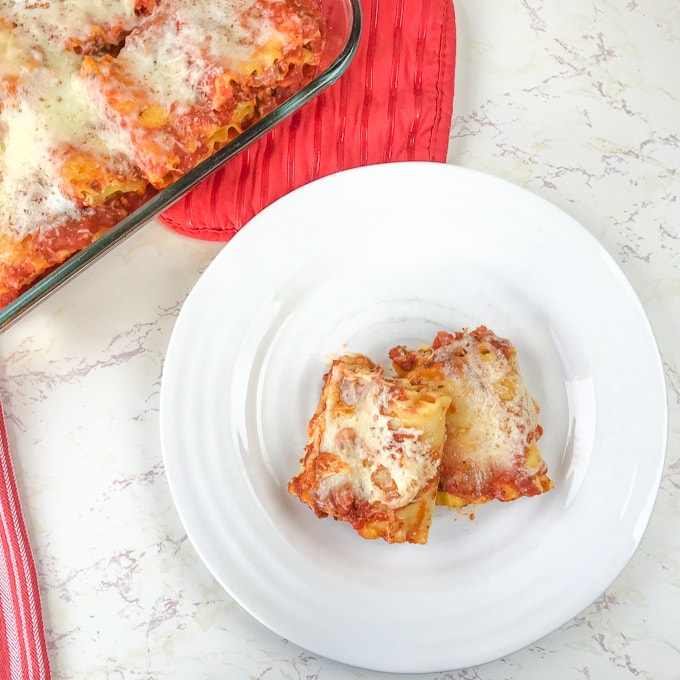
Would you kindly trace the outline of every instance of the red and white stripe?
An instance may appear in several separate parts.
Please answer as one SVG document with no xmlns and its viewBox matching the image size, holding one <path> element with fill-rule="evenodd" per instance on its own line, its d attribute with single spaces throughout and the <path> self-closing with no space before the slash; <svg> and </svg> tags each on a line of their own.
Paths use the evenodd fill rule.
<svg viewBox="0 0 680 680">
<path fill-rule="evenodd" d="M 21 508 L 4 422 L 4 416 L 0 405 L 0 679 L 5 680 L 41 680 L 50 678 L 37 578 Z"/>
</svg>

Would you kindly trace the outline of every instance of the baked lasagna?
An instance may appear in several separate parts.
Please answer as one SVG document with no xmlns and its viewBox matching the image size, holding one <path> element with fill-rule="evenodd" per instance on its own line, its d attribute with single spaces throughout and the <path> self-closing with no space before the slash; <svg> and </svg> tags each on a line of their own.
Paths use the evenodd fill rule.
<svg viewBox="0 0 680 680">
<path fill-rule="evenodd" d="M 318 406 L 308 425 L 309 440 L 302 462 L 302 469 L 289 484 L 289 491 L 310 507 L 318 517 L 330 517 L 349 523 L 363 537 L 369 539 L 381 538 L 390 543 L 426 543 L 433 516 L 445 433 L 445 416 L 451 399 L 422 385 L 412 386 L 407 380 L 386 376 L 381 367 L 362 355 L 348 355 L 335 360 L 325 376 Z"/>
<path fill-rule="evenodd" d="M 350 523 L 364 539 L 381 538 L 391 543 L 427 543 L 435 505 L 456 507 L 535 496 L 554 488 L 537 443 L 543 432 L 538 420 L 539 409 L 521 375 L 515 347 L 482 325 L 473 331 L 439 332 L 431 345 L 412 349 L 402 345 L 389 350 L 394 374 L 387 375 L 381 365 L 362 355 L 347 355 L 335 360 L 324 377 L 320 398 L 307 430 L 308 438 L 300 471 L 288 485 L 288 491 L 310 507 L 318 517 L 333 517 Z"/>
<path fill-rule="evenodd" d="M 324 37 L 323 19 L 317 0 L 108 0 L 80 3 L 63 0 L 0 0 L 0 306 L 6 305 L 45 272 L 95 240 L 157 192 L 200 163 L 311 80 L 320 61 Z"/>
<path fill-rule="evenodd" d="M 520 372 L 516 350 L 509 340 L 499 337 L 482 325 L 476 330 L 453 333 L 439 332 L 431 346 L 415 350 L 402 346 L 394 347 L 389 354 L 397 373 L 414 385 L 423 385 L 451 399 L 446 418 L 446 436 L 441 465 L 437 503 L 453 507 L 484 503 L 493 500 L 507 501 L 540 494 L 554 487 L 547 473 L 547 468 L 537 445 L 543 431 L 538 422 L 539 407 L 530 394 Z"/>
</svg>

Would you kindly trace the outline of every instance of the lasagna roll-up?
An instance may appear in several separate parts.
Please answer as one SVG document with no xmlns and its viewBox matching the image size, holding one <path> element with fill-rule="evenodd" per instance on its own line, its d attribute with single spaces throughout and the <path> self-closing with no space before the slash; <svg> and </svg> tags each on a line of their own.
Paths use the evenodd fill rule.
<svg viewBox="0 0 680 680">
<path fill-rule="evenodd" d="M 412 387 L 406 380 L 386 376 L 382 368 L 361 355 L 348 355 L 335 360 L 325 376 L 318 406 L 308 425 L 309 442 L 306 447 L 301 472 L 288 484 L 289 491 L 312 509 L 318 517 L 330 516 L 349 523 L 363 537 L 369 539 L 381 538 L 390 543 L 426 543 L 433 516 L 445 433 L 445 416 L 451 398 L 432 391 L 425 386 Z"/>
<path fill-rule="evenodd" d="M 454 333 L 440 332 L 431 346 L 413 350 L 398 345 L 389 352 L 397 373 L 415 384 L 426 385 L 449 396 L 451 400 L 446 416 L 446 434 L 437 499 L 438 504 L 453 507 L 485 503 L 491 500 L 510 501 L 521 497 L 537 495 L 554 488 L 537 444 L 543 430 L 538 422 L 539 407 L 530 394 L 520 373 L 516 350 L 508 340 L 499 337 L 485 327 L 481 326 L 474 330 Z"/>
</svg>

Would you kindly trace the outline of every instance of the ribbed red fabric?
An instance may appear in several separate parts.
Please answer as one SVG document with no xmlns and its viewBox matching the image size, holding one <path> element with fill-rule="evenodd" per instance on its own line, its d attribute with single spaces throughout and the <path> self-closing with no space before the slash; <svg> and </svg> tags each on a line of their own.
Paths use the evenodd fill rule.
<svg viewBox="0 0 680 680">
<path fill-rule="evenodd" d="M 363 30 L 357 54 L 343 76 L 333 85 L 204 181 L 159 217 L 165 224 L 183 234 L 208 240 L 228 240 L 251 218 L 270 203 L 292 190 L 313 180 L 352 167 L 393 161 L 422 160 L 445 162 L 447 154 L 453 104 L 456 36 L 453 0 L 362 0 Z"/>
<path fill-rule="evenodd" d="M 37 578 L 16 484 L 5 427 L 4 415 L 0 406 L 0 634 L 0 679 L 5 680 L 46 680 L 50 677 L 49 662 L 47 654 Z"/>
</svg>

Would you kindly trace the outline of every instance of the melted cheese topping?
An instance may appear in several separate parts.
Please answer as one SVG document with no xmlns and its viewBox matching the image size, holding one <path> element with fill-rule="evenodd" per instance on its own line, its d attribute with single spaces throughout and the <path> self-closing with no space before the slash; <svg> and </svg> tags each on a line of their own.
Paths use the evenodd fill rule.
<svg viewBox="0 0 680 680">
<path fill-rule="evenodd" d="M 516 457 L 524 452 L 528 435 L 535 430 L 538 424 L 538 415 L 535 403 L 520 375 L 514 353 L 510 359 L 492 345 L 482 349 L 479 341 L 468 333 L 450 343 L 434 351 L 434 360 L 441 364 L 445 377 L 451 384 L 449 391 L 457 396 L 454 400 L 454 407 L 447 420 L 455 426 L 460 442 L 448 443 L 470 452 L 474 459 L 473 473 L 478 475 L 488 468 L 511 468 L 516 465 Z"/>
<path fill-rule="evenodd" d="M 93 105 L 86 95 L 78 75 L 81 59 L 79 55 L 64 50 L 63 41 L 70 37 L 86 38 L 92 21 L 110 22 L 120 18 L 135 19 L 132 3 L 110 0 L 96 3 L 63 1 L 39 3 L 3 0 L 0 4 L 0 79 L 11 77 L 14 85 L 0 108 L 0 129 L 5 131 L 0 141 L 0 231 L 20 239 L 44 226 L 54 227 L 79 215 L 80 207 L 62 192 L 59 171 L 54 155 L 61 145 L 70 145 L 100 155 L 108 155 L 121 147 L 114 135 L 107 131 Z"/>
<path fill-rule="evenodd" d="M 389 383 L 374 373 L 363 374 L 351 373 L 339 379 L 339 401 L 331 399 L 326 405 L 324 430 L 319 449 L 337 455 L 345 465 L 344 470 L 325 478 L 319 486 L 318 495 L 320 499 L 332 494 L 332 490 L 349 483 L 355 499 L 371 503 L 380 502 L 391 508 L 401 507 L 413 501 L 424 484 L 438 473 L 439 460 L 430 455 L 430 445 L 422 439 L 423 430 L 404 426 L 394 414 L 394 405 L 391 400 Z"/>
<path fill-rule="evenodd" d="M 175 108 L 180 112 L 197 101 L 201 95 L 201 84 L 217 69 L 245 73 L 272 65 L 256 58 L 256 49 L 273 41 L 283 45 L 284 36 L 277 31 L 270 18 L 266 14 L 255 17 L 248 14 L 253 7 L 253 0 L 234 0 L 230 3 L 202 2 L 186 0 L 165 4 L 128 39 L 117 59 L 132 79 L 141 84 L 155 101 L 168 109 Z"/>
<path fill-rule="evenodd" d="M 42 62 L 29 69 L 16 68 L 17 62 L 10 64 L 20 75 L 14 96 L 8 97 L 0 111 L 0 119 L 6 132 L 0 141 L 0 213 L 3 217 L 0 228 L 20 239 L 44 225 L 58 226 L 60 222 L 77 217 L 79 206 L 63 194 L 55 152 L 63 145 L 70 145 L 100 156 L 108 156 L 122 147 L 115 135 L 107 131 L 93 105 L 85 94 L 82 83 L 76 74 L 81 59 L 72 53 L 59 53 L 59 58 L 44 52 Z M 29 38 L 23 35 L 24 41 L 15 41 L 16 52 L 26 56 L 40 54 L 39 48 L 31 43 Z"/>
<path fill-rule="evenodd" d="M 90 30 L 93 25 L 101 25 L 108 26 L 120 23 L 129 29 L 137 22 L 134 0 L 57 0 L 0 0 L 0 15 L 14 21 L 31 35 L 36 44 L 46 46 L 56 51 L 61 51 L 67 40 L 72 39 L 84 42 L 90 37 Z"/>
</svg>

